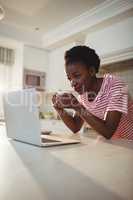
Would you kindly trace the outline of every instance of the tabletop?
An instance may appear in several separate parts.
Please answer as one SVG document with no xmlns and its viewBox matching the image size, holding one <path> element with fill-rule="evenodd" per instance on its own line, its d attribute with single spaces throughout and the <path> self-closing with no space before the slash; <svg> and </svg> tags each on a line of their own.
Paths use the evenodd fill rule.
<svg viewBox="0 0 133 200">
<path fill-rule="evenodd" d="M 1 127 L 0 132 L 0 199 L 3 200 L 100 200 L 133 200 L 133 142 L 121 140 L 111 141 L 102 141 L 98 139 L 91 139 L 88 137 L 81 135 L 73 136 L 81 139 L 81 144 L 77 144 L 51 147 L 43 148 L 45 147 L 37 147 L 8 139 L 4 136 L 2 136 L 3 129 Z"/>
</svg>

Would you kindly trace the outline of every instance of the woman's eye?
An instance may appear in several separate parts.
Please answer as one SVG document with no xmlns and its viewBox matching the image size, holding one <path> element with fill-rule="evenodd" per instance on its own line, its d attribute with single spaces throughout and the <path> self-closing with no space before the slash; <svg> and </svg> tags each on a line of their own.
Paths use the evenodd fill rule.
<svg viewBox="0 0 133 200">
<path fill-rule="evenodd" d="M 80 78 L 80 75 L 78 74 L 74 76 L 77 78 Z"/>
<path fill-rule="evenodd" d="M 71 81 L 76 78 L 78 78 L 76 79 L 80 78 L 80 74 L 76 74 L 72 77 L 74 78 L 67 77 L 68 80 Z"/>
</svg>

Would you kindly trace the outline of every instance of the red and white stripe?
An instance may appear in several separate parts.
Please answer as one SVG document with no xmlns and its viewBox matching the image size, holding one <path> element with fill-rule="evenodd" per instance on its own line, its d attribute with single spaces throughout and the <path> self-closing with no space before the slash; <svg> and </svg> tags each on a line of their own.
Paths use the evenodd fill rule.
<svg viewBox="0 0 133 200">
<path fill-rule="evenodd" d="M 113 75 L 107 74 L 104 77 L 103 82 L 101 88 L 96 97 L 93 101 L 88 101 L 88 98 L 87 94 L 84 94 L 79 96 L 79 100 L 90 113 L 101 119 L 106 120 L 106 118 L 108 111 L 118 111 L 122 113 L 122 116 L 116 131 L 115 132 L 112 137 L 113 139 L 120 138 L 124 139 L 133 140 L 133 100 L 129 97 L 127 85 L 117 77 Z"/>
</svg>

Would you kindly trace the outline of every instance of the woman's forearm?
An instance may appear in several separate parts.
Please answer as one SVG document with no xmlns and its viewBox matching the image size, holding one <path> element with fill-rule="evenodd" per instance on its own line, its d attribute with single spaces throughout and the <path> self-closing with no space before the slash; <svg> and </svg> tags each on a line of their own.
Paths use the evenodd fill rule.
<svg viewBox="0 0 133 200">
<path fill-rule="evenodd" d="M 58 113 L 60 117 L 67 127 L 74 133 L 78 132 L 79 131 L 81 127 L 79 123 L 77 123 L 76 119 L 72 116 L 66 111 L 64 109 L 62 110 L 57 110 Z"/>
<path fill-rule="evenodd" d="M 110 139 L 112 136 L 114 131 L 112 127 L 110 127 L 105 123 L 107 122 L 95 116 L 88 111 L 82 106 L 78 108 L 76 108 L 76 110 L 79 114 L 81 118 L 85 121 L 92 127 L 101 135 L 105 137 L 106 139 Z"/>
</svg>

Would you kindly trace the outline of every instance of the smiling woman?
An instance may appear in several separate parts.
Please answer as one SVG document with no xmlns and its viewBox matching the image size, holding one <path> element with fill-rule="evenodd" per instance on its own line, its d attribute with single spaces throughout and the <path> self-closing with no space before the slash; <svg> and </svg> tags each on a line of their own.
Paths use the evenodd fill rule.
<svg viewBox="0 0 133 200">
<path fill-rule="evenodd" d="M 53 103 L 55 108 L 64 122 L 74 133 L 78 132 L 81 128 L 84 121 L 88 124 L 94 129 L 101 135 L 108 139 L 112 138 L 114 139 L 118 138 L 129 139 L 133 140 L 133 100 L 129 96 L 128 92 L 128 88 L 126 84 L 116 76 L 110 74 L 106 74 L 102 77 L 96 77 L 100 66 L 100 60 L 94 49 L 92 49 L 86 46 L 76 46 L 65 52 L 65 66 L 66 74 L 71 83 L 71 85 L 78 94 L 78 100 L 71 94 L 67 94 L 68 98 L 66 99 L 64 104 L 64 95 L 60 95 L 56 94 L 53 98 Z M 65 108 L 70 108 L 75 110 L 75 116 L 73 117 L 68 114 L 65 110 Z M 66 98 L 66 93 L 65 97 Z"/>
</svg>

